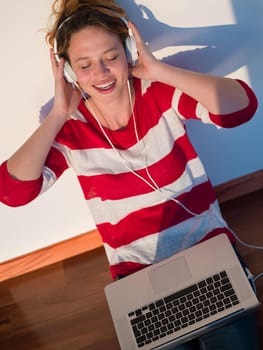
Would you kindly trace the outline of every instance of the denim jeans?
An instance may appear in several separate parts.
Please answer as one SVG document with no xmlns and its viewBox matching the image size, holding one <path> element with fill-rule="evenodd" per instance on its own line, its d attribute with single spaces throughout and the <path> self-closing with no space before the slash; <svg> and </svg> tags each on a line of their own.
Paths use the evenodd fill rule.
<svg viewBox="0 0 263 350">
<path fill-rule="evenodd" d="M 253 311 L 232 322 L 225 325 L 209 332 L 199 337 L 188 342 L 182 344 L 174 348 L 174 350 L 243 350 L 260 350 L 259 346 L 259 341 L 256 311 Z M 246 266 L 238 251 L 234 248 L 243 268 L 247 267 Z"/>
<path fill-rule="evenodd" d="M 251 312 L 245 316 L 230 323 L 226 325 L 209 332 L 197 338 L 185 343 L 178 346 L 173 349 L 175 350 L 242 350 L 259 350 L 259 342 L 257 329 L 256 312 Z"/>
</svg>

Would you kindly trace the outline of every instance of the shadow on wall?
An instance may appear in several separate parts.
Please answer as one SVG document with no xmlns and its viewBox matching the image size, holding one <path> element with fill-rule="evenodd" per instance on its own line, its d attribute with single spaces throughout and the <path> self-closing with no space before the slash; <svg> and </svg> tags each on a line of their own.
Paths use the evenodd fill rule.
<svg viewBox="0 0 263 350">
<path fill-rule="evenodd" d="M 139 29 L 145 41 L 149 43 L 150 50 L 154 52 L 170 47 L 177 48 L 184 47 L 184 51 L 176 51 L 172 55 L 161 58 L 166 62 L 175 66 L 205 73 L 226 76 L 245 66 L 249 75 L 250 83 L 258 96 L 262 93 L 263 69 L 261 69 L 263 53 L 263 24 L 259 14 L 263 13 L 263 4 L 261 0 L 255 0 L 248 5 L 247 0 L 230 0 L 236 20 L 235 24 L 218 25 L 202 27 L 183 28 L 172 26 L 159 20 L 149 8 L 141 4 L 137 4 L 137 0 L 116 0 L 126 11 Z M 204 164 L 213 184 L 216 185 L 247 173 L 255 171 L 263 167 L 256 158 L 250 155 L 255 154 L 262 145 L 261 131 L 263 127 L 263 118 L 254 118 L 249 123 L 234 130 L 218 129 L 211 125 L 206 125 L 192 121 L 188 122 L 188 131 L 191 139 Z M 44 119 L 53 102 L 52 98 L 41 108 L 39 117 L 40 121 Z M 253 138 L 248 147 L 247 143 L 253 132 Z M 259 103 L 258 115 L 262 111 L 262 107 Z M 174 0 L 172 8 L 176 9 L 176 0 Z M 245 162 L 240 163 L 241 155 Z M 167 14 L 172 9 L 166 8 Z"/>
<path fill-rule="evenodd" d="M 263 53 L 263 23 L 259 14 L 263 13 L 263 1 L 255 0 L 248 4 L 247 0 L 230 0 L 235 18 L 237 23 L 231 24 L 185 28 L 173 26 L 160 21 L 148 7 L 135 0 L 115 0 L 124 7 L 131 19 L 138 27 L 145 41 L 153 52 L 170 47 L 180 50 L 181 46 L 185 47 L 183 51 L 177 51 L 173 54 L 162 58 L 162 60 L 170 64 L 195 71 L 223 76 L 228 75 L 245 66 L 249 75 L 250 83 L 259 98 L 262 93 L 263 69 L 261 69 Z M 188 129 L 190 137 L 201 158 L 214 185 L 230 180 L 234 177 L 238 177 L 244 174 L 258 170 L 261 166 L 255 157 L 250 157 L 251 153 L 256 153 L 262 141 L 260 133 L 263 118 L 255 118 L 249 123 L 234 130 L 221 129 L 219 130 L 212 126 L 193 122 L 188 123 Z M 176 0 L 171 8 L 166 8 L 167 14 L 176 9 Z M 241 155 L 246 161 L 242 164 L 238 161 Z M 248 147 L 247 143 L 253 132 L 253 138 Z M 260 103 L 257 115 L 263 110 Z M 211 9 L 206 9 L 211 13 L 213 9 L 211 4 Z M 164 1 L 162 6 L 166 6 Z"/>
<path fill-rule="evenodd" d="M 186 28 L 175 27 L 159 21 L 151 10 L 142 4 L 136 4 L 135 0 L 124 1 L 118 0 L 116 2 L 123 6 L 132 20 L 138 27 L 145 41 L 149 43 L 149 47 L 153 52 L 171 46 L 205 46 L 202 48 L 192 49 L 178 52 L 173 55 L 164 58 L 165 62 L 184 68 L 221 75 L 227 75 L 243 66 L 248 64 L 262 45 L 262 39 L 259 35 L 259 27 L 263 26 L 255 14 L 263 13 L 263 4 L 260 0 L 248 5 L 246 0 L 233 0 L 233 9 L 236 16 L 237 23 L 235 24 L 200 27 Z M 239 22 L 238 16 L 242 18 Z M 174 8 L 176 8 L 176 0 Z"/>
</svg>

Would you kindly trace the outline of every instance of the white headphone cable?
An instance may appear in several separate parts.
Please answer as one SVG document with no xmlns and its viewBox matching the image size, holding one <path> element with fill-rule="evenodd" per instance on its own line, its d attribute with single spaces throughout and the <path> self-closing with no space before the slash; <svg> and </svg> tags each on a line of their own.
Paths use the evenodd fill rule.
<svg viewBox="0 0 263 350">
<path fill-rule="evenodd" d="M 127 160 L 123 157 L 120 151 L 115 147 L 113 143 L 108 136 L 100 122 L 94 110 L 88 101 L 88 100 L 84 93 L 83 97 L 88 108 L 94 117 L 98 124 L 102 133 L 111 147 L 118 155 L 122 161 L 123 164 L 129 172 L 133 173 L 137 178 L 139 178 L 155 191 L 159 191 L 161 194 L 164 191 L 174 193 L 173 191 L 168 188 L 160 188 L 156 182 L 152 177 L 149 171 L 148 167 L 146 146 L 142 137 L 141 142 L 143 143 L 145 156 L 145 166 L 146 172 L 148 176 L 152 183 L 139 174 L 135 171 L 127 164 Z M 128 88 L 130 104 L 131 108 L 136 140 L 138 144 L 140 141 L 136 122 L 132 104 L 132 100 L 130 86 L 128 80 Z M 170 195 L 168 198 L 173 201 L 180 206 L 187 212 L 192 215 L 196 217 L 201 217 L 206 215 L 203 213 L 196 213 L 192 211 L 188 208 L 181 202 Z M 246 243 L 242 241 L 234 231 L 228 226 L 227 226 L 233 235 L 240 244 L 248 248 L 254 249 L 258 249 L 262 250 L 263 248 L 262 246 L 252 245 Z M 263 277 L 263 272 L 253 277 L 253 283 L 259 278 Z M 218 216 L 216 216 L 219 224 L 225 226 L 225 224 L 220 222 Z"/>
<path fill-rule="evenodd" d="M 128 165 L 126 160 L 118 149 L 114 145 L 101 124 L 97 115 L 93 108 L 89 102 L 85 95 L 84 96 L 85 103 L 90 111 L 94 117 L 100 129 L 107 141 L 111 147 L 118 155 L 121 159 L 123 164 L 126 168 L 126 169 L 144 182 L 152 189 L 161 193 L 165 191 L 174 193 L 173 191 L 166 188 L 160 188 L 156 182 L 152 177 L 150 173 L 148 168 L 147 155 L 146 147 L 143 139 L 143 137 L 141 141 L 144 147 L 145 161 L 145 169 L 148 176 L 151 182 L 146 179 L 141 175 L 139 174 Z M 141 142 L 140 141 L 136 122 L 132 103 L 132 99 L 130 85 L 128 79 L 127 84 L 130 103 L 132 116 L 135 133 L 137 143 Z M 203 216 L 206 214 L 200 213 L 196 213 L 192 211 L 188 208 L 181 202 L 170 195 L 169 194 L 168 198 L 173 201 L 180 206 L 187 212 L 191 215 L 196 216 Z"/>
<path fill-rule="evenodd" d="M 86 97 L 85 98 L 85 102 L 88 108 L 94 117 L 100 129 L 107 141 L 111 147 L 118 155 L 121 159 L 123 164 L 127 169 L 128 171 L 132 173 L 143 181 L 154 190 L 160 190 L 156 184 L 153 185 L 147 180 L 142 176 L 132 169 L 127 163 L 127 161 L 123 156 L 120 151 L 116 148 L 104 129 L 100 122 L 98 117 L 96 113 Z M 132 111 L 133 121 L 134 125 L 136 126 L 134 119 L 134 115 L 131 100 L 131 94 L 129 86 L 129 80 L 128 83 L 128 87 L 129 95 Z M 138 140 L 138 136 L 137 127 L 136 127 L 135 127 L 135 131 L 137 142 Z"/>
</svg>

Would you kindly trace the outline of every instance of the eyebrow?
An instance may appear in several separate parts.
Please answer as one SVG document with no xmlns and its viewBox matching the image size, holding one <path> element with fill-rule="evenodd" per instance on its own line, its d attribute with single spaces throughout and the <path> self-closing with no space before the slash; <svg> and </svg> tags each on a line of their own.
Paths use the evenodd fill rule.
<svg viewBox="0 0 263 350">
<path fill-rule="evenodd" d="M 103 55 L 108 53 L 114 51 L 118 50 L 119 48 L 115 46 L 115 47 L 110 48 L 104 51 L 103 54 Z M 90 59 L 90 58 L 89 56 L 86 56 L 82 57 L 78 57 L 75 61 L 76 63 L 83 60 Z"/>
</svg>

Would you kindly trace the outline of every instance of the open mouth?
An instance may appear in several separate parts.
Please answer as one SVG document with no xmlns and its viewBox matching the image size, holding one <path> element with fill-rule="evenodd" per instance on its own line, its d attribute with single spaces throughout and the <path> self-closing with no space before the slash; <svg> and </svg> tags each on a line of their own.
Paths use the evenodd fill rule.
<svg viewBox="0 0 263 350">
<path fill-rule="evenodd" d="M 102 92 L 107 92 L 111 91 L 114 87 L 116 82 L 114 81 L 116 80 L 109 82 L 101 84 L 95 85 L 94 84 L 94 88 Z"/>
</svg>

